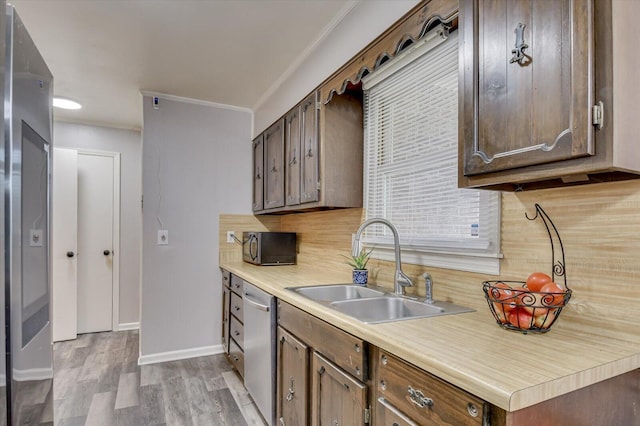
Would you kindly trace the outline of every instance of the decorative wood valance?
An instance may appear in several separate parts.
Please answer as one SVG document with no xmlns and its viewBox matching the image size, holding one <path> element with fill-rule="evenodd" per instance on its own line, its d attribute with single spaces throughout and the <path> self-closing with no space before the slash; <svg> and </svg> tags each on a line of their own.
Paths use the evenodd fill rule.
<svg viewBox="0 0 640 426">
<path fill-rule="evenodd" d="M 427 0 L 422 2 L 405 15 L 391 27 L 365 48 L 324 82 L 320 87 L 320 100 L 325 104 L 329 102 L 335 93 L 342 94 L 351 86 L 359 84 L 362 77 L 372 72 L 383 63 L 393 58 L 407 46 L 423 37 L 435 22 L 450 23 L 455 26 L 458 12 L 458 0 Z"/>
</svg>

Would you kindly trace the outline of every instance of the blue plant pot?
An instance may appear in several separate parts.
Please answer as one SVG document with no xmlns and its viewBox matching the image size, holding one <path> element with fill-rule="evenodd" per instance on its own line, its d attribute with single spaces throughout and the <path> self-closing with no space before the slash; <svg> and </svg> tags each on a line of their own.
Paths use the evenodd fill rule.
<svg viewBox="0 0 640 426">
<path fill-rule="evenodd" d="M 359 285 L 366 285 L 368 281 L 368 270 L 353 270 L 353 283 Z"/>
</svg>

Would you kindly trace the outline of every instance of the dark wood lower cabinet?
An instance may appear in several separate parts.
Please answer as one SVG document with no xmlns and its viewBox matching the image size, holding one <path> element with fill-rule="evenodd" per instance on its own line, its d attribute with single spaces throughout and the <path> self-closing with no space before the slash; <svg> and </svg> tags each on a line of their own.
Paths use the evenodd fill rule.
<svg viewBox="0 0 640 426">
<path fill-rule="evenodd" d="M 384 399 L 387 403 L 416 424 L 428 426 L 471 426 L 475 425 L 482 426 L 488 406 L 483 400 L 443 381 L 432 375 L 386 352 L 379 350 L 377 359 L 376 384 L 377 396 Z M 380 425 L 385 423 L 375 422 Z"/>
<path fill-rule="evenodd" d="M 309 403 L 308 392 L 309 349 L 306 345 L 282 328 L 278 326 L 277 335 L 278 344 L 277 373 L 277 416 L 280 426 L 308 425 L 308 420 Z"/>
<path fill-rule="evenodd" d="M 312 356 L 311 381 L 311 426 L 329 425 L 334 426 L 350 426 L 363 425 L 369 421 L 364 411 L 368 409 L 367 402 L 367 386 L 342 370 L 316 352 Z"/>
</svg>

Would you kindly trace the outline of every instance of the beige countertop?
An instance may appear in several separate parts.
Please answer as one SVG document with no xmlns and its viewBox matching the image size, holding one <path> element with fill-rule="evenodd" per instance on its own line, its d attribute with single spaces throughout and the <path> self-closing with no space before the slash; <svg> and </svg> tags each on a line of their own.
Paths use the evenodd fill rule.
<svg viewBox="0 0 640 426">
<path fill-rule="evenodd" d="M 605 321 L 583 321 L 561 316 L 548 334 L 525 334 L 504 330 L 497 325 L 487 306 L 470 313 L 376 324 L 366 324 L 306 298 L 285 288 L 295 286 L 347 283 L 351 277 L 344 273 L 303 265 L 266 267 L 256 266 L 239 261 L 222 262 L 221 267 L 283 300 L 344 330 L 396 355 L 417 366 L 507 411 L 515 411 L 609 378 L 640 368 L 640 332 L 634 322 L 613 324 Z"/>
</svg>

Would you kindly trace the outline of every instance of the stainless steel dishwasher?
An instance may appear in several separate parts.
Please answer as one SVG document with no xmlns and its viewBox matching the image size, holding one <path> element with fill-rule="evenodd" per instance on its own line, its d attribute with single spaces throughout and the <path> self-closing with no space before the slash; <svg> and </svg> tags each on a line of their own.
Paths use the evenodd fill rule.
<svg viewBox="0 0 640 426">
<path fill-rule="evenodd" d="M 276 363 L 276 304 L 275 297 L 261 290 L 255 286 L 245 281 L 243 291 L 244 329 L 244 384 L 264 418 L 270 426 L 275 425 Z"/>
</svg>

